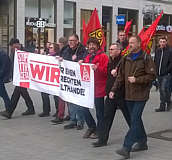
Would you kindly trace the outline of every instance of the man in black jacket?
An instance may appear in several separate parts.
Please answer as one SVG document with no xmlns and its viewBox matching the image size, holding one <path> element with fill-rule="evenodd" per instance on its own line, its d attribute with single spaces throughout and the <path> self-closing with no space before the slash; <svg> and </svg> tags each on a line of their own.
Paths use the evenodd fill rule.
<svg viewBox="0 0 172 160">
<path fill-rule="evenodd" d="M 109 52 L 110 56 L 108 66 L 108 77 L 106 83 L 106 92 L 107 96 L 105 100 L 104 117 L 104 121 L 105 127 L 103 132 L 101 133 L 97 142 L 93 143 L 93 147 L 99 147 L 107 145 L 107 142 L 109 137 L 109 133 L 115 116 L 116 110 L 119 108 L 121 110 L 128 125 L 129 127 L 130 125 L 130 117 L 129 112 L 127 108 L 124 104 L 124 88 L 118 91 L 115 98 L 114 99 L 110 99 L 109 97 L 109 93 L 116 79 L 117 73 L 118 68 L 120 63 L 121 58 L 122 58 L 120 54 L 121 52 L 122 47 L 121 46 L 119 43 L 113 43 L 109 48 Z"/>
<path fill-rule="evenodd" d="M 172 69 L 172 49 L 168 47 L 167 42 L 167 38 L 163 36 L 159 38 L 159 48 L 156 50 L 155 55 L 155 59 L 154 59 L 156 67 L 158 79 L 159 84 L 160 100 L 160 107 L 154 110 L 157 112 L 162 112 L 166 110 L 168 111 L 171 110 L 172 106 L 170 99 L 171 95 L 170 89 L 170 85 Z"/>
<path fill-rule="evenodd" d="M 87 56 L 87 52 L 84 46 L 79 42 L 79 38 L 77 34 L 73 34 L 69 37 L 68 41 L 68 45 L 63 48 L 60 53 L 60 57 L 61 57 L 65 60 L 67 60 L 77 62 L 80 60 L 82 60 Z M 70 120 L 69 124 L 65 125 L 64 128 L 65 129 L 71 129 L 76 127 L 79 130 L 83 129 L 84 121 L 84 117 L 82 109 L 82 107 L 78 105 L 72 103 L 68 103 L 69 110 Z"/>
<path fill-rule="evenodd" d="M 19 100 L 19 99 L 21 95 L 24 99 L 28 109 L 24 112 L 21 114 L 25 116 L 26 115 L 31 115 L 35 114 L 35 112 L 34 108 L 33 103 L 29 94 L 27 90 L 27 88 L 19 87 L 20 86 L 15 86 L 11 99 L 11 107 L 9 111 L 6 111 L 3 113 L 1 115 L 9 119 L 10 119 L 13 113 L 17 106 L 17 104 Z M 12 64 L 14 61 L 14 59 L 15 49 L 22 50 L 22 48 L 21 44 L 20 44 L 18 39 L 13 38 L 10 40 L 11 54 Z"/>
<path fill-rule="evenodd" d="M 3 98 L 6 110 L 7 111 L 9 111 L 11 106 L 11 104 L 10 99 L 8 95 L 4 84 L 6 80 L 10 77 L 11 71 L 11 63 L 10 59 L 6 53 L 2 50 L 0 50 L 0 97 L 2 97 Z M 2 115 L 5 112 L 1 112 Z"/>
</svg>

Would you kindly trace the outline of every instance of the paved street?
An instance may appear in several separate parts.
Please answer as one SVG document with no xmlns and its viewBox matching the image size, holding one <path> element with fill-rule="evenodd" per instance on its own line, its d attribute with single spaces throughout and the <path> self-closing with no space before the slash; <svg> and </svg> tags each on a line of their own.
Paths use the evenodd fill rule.
<svg viewBox="0 0 172 160">
<path fill-rule="evenodd" d="M 28 117 L 21 116 L 21 113 L 25 111 L 26 107 L 22 97 L 14 114 L 12 119 L 6 120 L 2 117 L 0 117 L 0 160 L 119 160 L 122 158 L 116 154 L 115 150 L 120 148 L 123 142 L 124 136 L 127 130 L 127 126 L 119 110 L 118 111 L 114 122 L 109 141 L 108 146 L 99 148 L 92 148 L 91 143 L 95 140 L 87 139 L 83 139 L 82 136 L 86 128 L 82 131 L 72 130 L 63 130 L 63 124 L 59 125 L 52 125 L 50 122 L 52 116 L 45 118 L 41 118 L 36 115 L 42 111 L 42 102 L 41 97 L 39 92 L 29 90 L 34 103 L 37 114 L 33 116 L 26 116 Z M 161 131 L 172 129 L 172 112 L 155 113 L 154 110 L 159 104 L 159 94 L 155 90 L 155 88 L 153 88 L 151 93 L 151 97 L 147 104 L 146 108 L 143 115 L 143 118 L 147 132 L 148 134 Z M 172 160 L 172 132 L 165 132 L 160 136 L 169 138 L 169 141 L 165 140 L 153 138 L 148 137 L 149 150 L 137 153 L 131 153 L 131 159 L 140 160 Z M 12 84 L 8 84 L 8 92 L 10 97 L 13 90 Z M 52 110 L 51 114 L 53 114 L 55 110 L 53 98 L 51 96 L 51 102 Z M 0 110 L 3 110 L 3 106 L 2 99 L 0 99 Z"/>
</svg>

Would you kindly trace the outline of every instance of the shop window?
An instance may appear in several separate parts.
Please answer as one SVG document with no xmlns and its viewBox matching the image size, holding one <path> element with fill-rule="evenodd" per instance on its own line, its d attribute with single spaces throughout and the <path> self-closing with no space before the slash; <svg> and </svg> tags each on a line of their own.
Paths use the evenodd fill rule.
<svg viewBox="0 0 172 160">
<path fill-rule="evenodd" d="M 25 11 L 25 44 L 26 48 L 33 48 L 28 45 L 33 44 L 32 42 L 36 43 L 35 47 L 38 47 L 39 49 L 44 48 L 47 42 L 51 42 L 54 43 L 55 41 L 56 26 L 55 22 L 56 16 L 56 1 L 54 0 L 26 0 L 25 7 L 26 8 Z"/>
</svg>

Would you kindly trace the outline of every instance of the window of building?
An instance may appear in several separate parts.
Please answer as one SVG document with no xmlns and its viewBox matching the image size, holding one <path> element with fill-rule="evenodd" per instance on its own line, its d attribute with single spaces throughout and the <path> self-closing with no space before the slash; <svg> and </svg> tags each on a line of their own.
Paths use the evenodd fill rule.
<svg viewBox="0 0 172 160">
<path fill-rule="evenodd" d="M 7 53 L 9 50 L 8 43 L 10 39 L 14 37 L 15 35 L 15 5 L 16 1 L 14 0 L 3 0 L 5 1 L 0 1 L 0 47 L 6 51 Z"/>
<path fill-rule="evenodd" d="M 81 25 L 80 30 L 80 38 L 82 42 L 83 40 L 83 33 L 82 35 L 83 31 L 83 19 L 87 25 L 88 23 L 90 18 L 93 11 L 94 10 L 91 10 L 81 9 L 81 16 L 80 25 L 81 23 L 80 27 Z"/>
<path fill-rule="evenodd" d="M 72 34 L 76 32 L 76 3 L 67 1 L 64 1 L 64 36 L 67 37 L 68 37 Z"/>
<path fill-rule="evenodd" d="M 138 29 L 138 10 L 127 9 L 119 8 L 118 9 L 118 15 L 124 15 L 125 17 L 125 23 L 128 21 L 130 21 L 132 18 L 132 25 L 130 30 L 129 35 L 137 35 Z M 118 25 L 118 31 L 120 30 L 124 30 L 125 24 L 124 25 Z"/>
</svg>

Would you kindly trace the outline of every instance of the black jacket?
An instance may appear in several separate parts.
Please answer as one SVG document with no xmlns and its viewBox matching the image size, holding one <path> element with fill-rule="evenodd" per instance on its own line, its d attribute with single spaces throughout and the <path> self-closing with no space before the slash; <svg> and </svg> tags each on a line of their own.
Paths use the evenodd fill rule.
<svg viewBox="0 0 172 160">
<path fill-rule="evenodd" d="M 72 50 L 69 46 L 69 45 L 66 46 L 62 48 L 62 50 L 60 52 L 60 56 L 64 58 L 63 59 L 67 60 L 72 61 L 72 57 L 75 53 L 77 57 L 75 61 L 76 62 L 80 60 L 83 60 L 87 55 L 88 54 L 86 48 L 80 43 L 79 43 L 77 48 L 74 50 Z"/>
<path fill-rule="evenodd" d="M 108 75 L 106 83 L 106 94 L 108 95 L 111 90 L 111 87 L 112 89 L 114 83 L 116 79 L 116 77 L 112 76 L 111 71 L 117 67 L 118 66 L 119 68 L 119 61 L 120 61 L 122 57 L 120 56 L 117 57 L 113 60 L 110 56 L 109 60 L 107 73 Z M 124 87 L 122 87 L 116 91 L 115 94 L 115 98 L 119 99 L 124 98 Z"/>
<path fill-rule="evenodd" d="M 12 66 L 11 61 L 8 55 L 2 50 L 0 50 L 0 81 L 4 83 L 9 82 L 11 78 Z"/>
<path fill-rule="evenodd" d="M 156 67 L 157 75 L 160 76 L 164 76 L 170 74 L 168 73 L 172 74 L 172 49 L 168 47 L 166 47 L 162 49 L 160 48 L 158 48 L 155 52 L 155 56 L 154 60 Z"/>
</svg>

